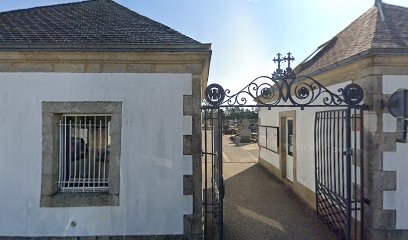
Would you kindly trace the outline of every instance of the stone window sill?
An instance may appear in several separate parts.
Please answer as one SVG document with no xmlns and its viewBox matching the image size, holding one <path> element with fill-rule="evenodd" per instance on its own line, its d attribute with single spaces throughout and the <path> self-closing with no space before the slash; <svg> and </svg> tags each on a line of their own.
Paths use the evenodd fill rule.
<svg viewBox="0 0 408 240">
<path fill-rule="evenodd" d="M 107 193 L 74 193 L 66 192 L 62 193 L 60 192 L 50 196 L 42 196 L 40 203 L 41 207 L 80 207 L 103 206 L 119 206 L 119 195 L 115 195 Z"/>
</svg>

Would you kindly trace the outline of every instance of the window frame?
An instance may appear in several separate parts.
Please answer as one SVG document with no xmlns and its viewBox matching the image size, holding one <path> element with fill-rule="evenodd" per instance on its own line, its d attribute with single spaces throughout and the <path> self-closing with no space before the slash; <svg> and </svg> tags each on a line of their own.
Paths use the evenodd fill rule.
<svg viewBox="0 0 408 240">
<path fill-rule="evenodd" d="M 122 121 L 122 102 L 103 101 L 93 102 L 58 102 L 42 101 L 42 163 L 41 186 L 41 192 L 40 207 L 74 207 L 97 206 L 119 206 L 120 174 L 121 129 Z M 58 122 L 63 114 L 107 114 L 111 115 L 111 135 L 110 158 L 108 169 L 109 173 L 109 192 L 59 192 L 58 186 L 59 166 L 59 133 Z"/>
<path fill-rule="evenodd" d="M 258 125 L 258 145 L 261 147 L 277 154 L 279 154 L 280 147 L 279 131 L 279 127 L 275 126 L 262 125 Z M 270 143 L 269 145 L 268 137 L 268 130 L 275 131 L 276 139 L 274 143 L 276 144 L 271 147 Z M 261 129 L 264 128 L 265 130 L 265 135 L 264 133 L 265 139 L 265 145 L 262 144 L 260 140 L 262 136 L 261 135 Z"/>
</svg>

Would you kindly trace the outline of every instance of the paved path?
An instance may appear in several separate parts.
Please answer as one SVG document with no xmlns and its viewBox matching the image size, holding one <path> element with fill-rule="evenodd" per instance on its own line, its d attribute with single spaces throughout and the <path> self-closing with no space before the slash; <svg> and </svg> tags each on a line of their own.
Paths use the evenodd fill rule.
<svg viewBox="0 0 408 240">
<path fill-rule="evenodd" d="M 321 221 L 317 219 L 315 213 L 299 200 L 296 197 L 291 191 L 278 180 L 267 173 L 265 169 L 257 163 L 258 153 L 258 149 L 257 144 L 250 144 L 239 146 L 235 146 L 228 138 L 228 136 L 224 136 L 223 148 L 224 154 L 224 172 L 226 192 L 224 202 L 224 216 L 225 240 L 232 240 L 328 240 L 337 239 Z"/>
</svg>

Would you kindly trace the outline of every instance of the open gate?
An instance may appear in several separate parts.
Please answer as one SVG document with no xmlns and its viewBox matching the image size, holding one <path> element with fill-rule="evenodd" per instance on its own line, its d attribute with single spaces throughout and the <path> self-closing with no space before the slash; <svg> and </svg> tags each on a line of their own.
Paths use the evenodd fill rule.
<svg viewBox="0 0 408 240">
<path fill-rule="evenodd" d="M 223 218 L 223 203 L 224 189 L 222 157 L 222 107 L 254 107 L 271 109 L 276 107 L 313 108 L 323 108 L 338 109 L 315 113 L 315 143 L 316 189 L 317 211 L 318 215 L 340 238 L 348 240 L 355 239 L 363 239 L 364 214 L 363 149 L 363 110 L 365 105 L 361 104 L 363 98 L 363 90 L 359 85 L 352 83 L 347 85 L 343 88 L 338 89 L 336 94 L 311 77 L 307 76 L 297 76 L 289 65 L 294 59 L 289 52 L 285 58 L 280 53 L 273 61 L 278 63 L 278 69 L 270 76 L 261 76 L 255 79 L 237 93 L 231 94 L 230 90 L 224 90 L 219 84 L 212 84 L 207 87 L 204 94 L 205 101 L 202 107 L 203 185 L 203 222 L 204 238 L 210 240 L 222 240 L 224 227 Z M 281 62 L 288 62 L 285 70 L 281 69 Z"/>
<path fill-rule="evenodd" d="M 315 112 L 315 167 L 316 203 L 317 215 L 342 239 L 363 239 L 363 235 L 362 226 L 364 226 L 364 191 L 363 130 L 363 109 L 349 107 L 345 109 Z"/>
</svg>

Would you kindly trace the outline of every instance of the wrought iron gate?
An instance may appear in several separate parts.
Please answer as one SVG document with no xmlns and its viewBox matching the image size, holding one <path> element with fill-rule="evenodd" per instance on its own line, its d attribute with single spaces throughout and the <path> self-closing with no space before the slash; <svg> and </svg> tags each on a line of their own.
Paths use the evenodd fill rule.
<svg viewBox="0 0 408 240">
<path fill-rule="evenodd" d="M 296 76 L 290 65 L 294 58 L 290 53 L 284 58 L 280 53 L 273 61 L 278 63 L 278 69 L 270 76 L 261 76 L 255 79 L 235 94 L 231 94 L 230 90 L 224 90 L 219 84 L 212 84 L 207 87 L 204 94 L 205 102 L 202 107 L 203 179 L 203 207 L 204 235 L 205 239 L 223 239 L 223 203 L 224 189 L 222 157 L 222 107 L 254 107 L 271 109 L 276 107 L 295 108 L 330 108 L 335 110 L 316 113 L 315 128 L 316 197 L 318 214 L 340 238 L 350 239 L 363 239 L 364 214 L 363 149 L 363 111 L 364 107 L 361 103 L 363 99 L 363 90 L 359 85 L 352 83 L 347 85 L 343 88 L 338 89 L 336 94 L 311 77 L 307 76 Z M 281 69 L 281 62 L 288 62 L 285 70 Z"/>
<path fill-rule="evenodd" d="M 203 184 L 203 203 L 204 207 L 203 211 L 204 223 L 204 239 L 218 239 L 223 240 L 223 202 L 224 190 L 222 158 L 222 119 L 221 121 L 222 114 L 220 108 L 207 108 L 203 107 L 202 113 L 203 121 L 202 141 L 204 149 L 203 152 L 203 177 L 204 175 Z"/>
<path fill-rule="evenodd" d="M 316 112 L 315 117 L 315 174 L 317 214 L 341 239 L 364 239 L 364 232 L 362 228 L 364 225 L 364 187 L 363 134 L 363 109 L 349 107 L 346 109 Z"/>
</svg>

